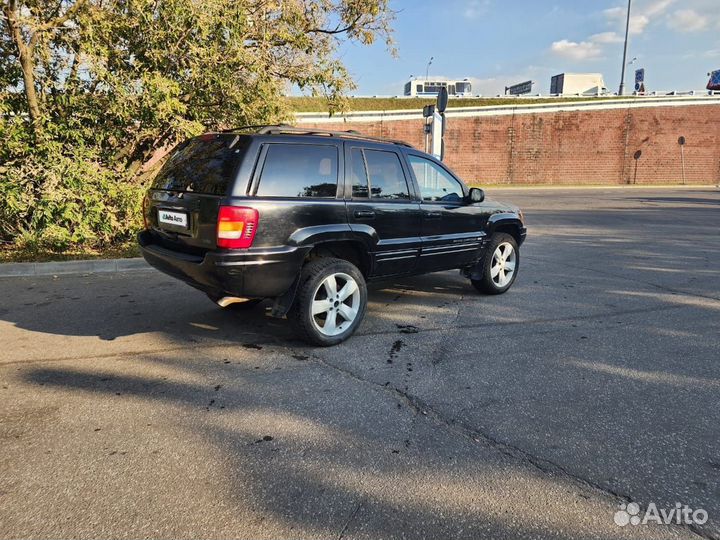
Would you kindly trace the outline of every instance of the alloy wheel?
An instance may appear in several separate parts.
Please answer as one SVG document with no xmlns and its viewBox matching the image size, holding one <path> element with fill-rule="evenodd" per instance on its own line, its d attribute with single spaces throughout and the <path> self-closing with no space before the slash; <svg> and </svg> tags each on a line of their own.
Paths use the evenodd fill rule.
<svg viewBox="0 0 720 540">
<path fill-rule="evenodd" d="M 491 267 L 491 279 L 498 288 L 503 288 L 512 280 L 515 270 L 517 258 L 515 250 L 511 244 L 507 242 L 503 242 L 497 246 L 493 256 Z"/>
<path fill-rule="evenodd" d="M 343 273 L 334 273 L 323 280 L 315 291 L 311 306 L 313 323 L 319 332 L 327 336 L 336 336 L 346 331 L 355 320 L 360 310 L 361 295 L 357 282 L 350 275 Z"/>
</svg>

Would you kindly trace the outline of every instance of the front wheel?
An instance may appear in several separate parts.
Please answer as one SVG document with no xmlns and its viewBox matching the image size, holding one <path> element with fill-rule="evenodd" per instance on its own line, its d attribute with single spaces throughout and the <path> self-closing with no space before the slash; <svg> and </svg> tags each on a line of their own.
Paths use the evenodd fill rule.
<svg viewBox="0 0 720 540">
<path fill-rule="evenodd" d="M 486 294 L 501 294 L 507 291 L 515 281 L 519 269 L 520 257 L 516 240 L 511 235 L 504 233 L 499 233 L 494 235 L 485 257 L 479 262 L 481 273 L 479 279 L 471 279 L 473 286 L 479 291 Z"/>
<path fill-rule="evenodd" d="M 308 262 L 303 268 L 295 301 L 288 315 L 302 339 L 316 345 L 329 346 L 339 344 L 353 334 L 363 319 L 367 304 L 367 291 L 364 277 L 357 267 L 347 261 L 334 258 L 320 258 Z"/>
</svg>

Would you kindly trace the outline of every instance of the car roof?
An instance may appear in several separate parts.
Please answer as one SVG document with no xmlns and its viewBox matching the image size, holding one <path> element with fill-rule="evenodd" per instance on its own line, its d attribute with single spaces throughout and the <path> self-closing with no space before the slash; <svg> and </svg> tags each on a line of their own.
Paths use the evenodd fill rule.
<svg viewBox="0 0 720 540">
<path fill-rule="evenodd" d="M 225 130 L 221 133 L 236 133 L 250 136 L 255 135 L 268 135 L 295 136 L 319 138 L 330 138 L 346 140 L 365 141 L 369 142 L 401 146 L 415 149 L 412 145 L 404 141 L 364 135 L 359 132 L 354 130 L 342 131 L 335 131 L 312 128 L 304 128 L 281 124 L 277 125 L 251 126 L 244 126 Z"/>
</svg>

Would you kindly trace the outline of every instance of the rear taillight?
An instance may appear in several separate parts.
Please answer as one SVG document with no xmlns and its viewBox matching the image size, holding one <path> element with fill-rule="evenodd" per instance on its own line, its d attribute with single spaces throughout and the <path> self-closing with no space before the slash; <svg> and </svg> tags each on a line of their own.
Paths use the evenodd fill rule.
<svg viewBox="0 0 720 540">
<path fill-rule="evenodd" d="M 258 211 L 253 208 L 230 206 L 220 206 L 218 215 L 217 234 L 217 246 L 220 248 L 237 249 L 250 248 L 253 242 L 257 228 L 259 217 Z"/>
<path fill-rule="evenodd" d="M 150 229 L 150 224 L 148 218 L 148 209 L 150 200 L 149 199 L 149 195 L 146 194 L 144 198 L 143 197 L 142 211 L 144 223 L 144 226 L 146 230 Z"/>
</svg>

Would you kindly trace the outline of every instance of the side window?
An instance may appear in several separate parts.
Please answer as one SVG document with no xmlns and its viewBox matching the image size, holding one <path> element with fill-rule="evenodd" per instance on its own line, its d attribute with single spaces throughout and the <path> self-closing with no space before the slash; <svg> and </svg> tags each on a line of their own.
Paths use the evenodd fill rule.
<svg viewBox="0 0 720 540">
<path fill-rule="evenodd" d="M 380 199 L 401 200 L 410 198 L 407 184 L 399 157 L 396 153 L 392 152 L 373 150 L 365 150 L 364 152 L 368 170 L 370 190 L 370 197 Z"/>
<path fill-rule="evenodd" d="M 338 166 L 338 155 L 336 146 L 297 144 L 274 144 L 269 143 L 257 190 L 257 196 L 272 197 L 294 197 L 335 198 L 337 190 Z"/>
<path fill-rule="evenodd" d="M 461 184 L 441 167 L 435 163 L 427 159 L 412 155 L 408 155 L 408 159 L 412 168 L 419 185 L 422 201 L 460 202 L 464 196 L 464 192 Z"/>
<path fill-rule="evenodd" d="M 366 171 L 362 150 L 354 147 L 351 151 L 351 167 L 350 174 L 352 189 L 352 198 L 366 198 L 369 196 L 367 172 Z"/>
</svg>

